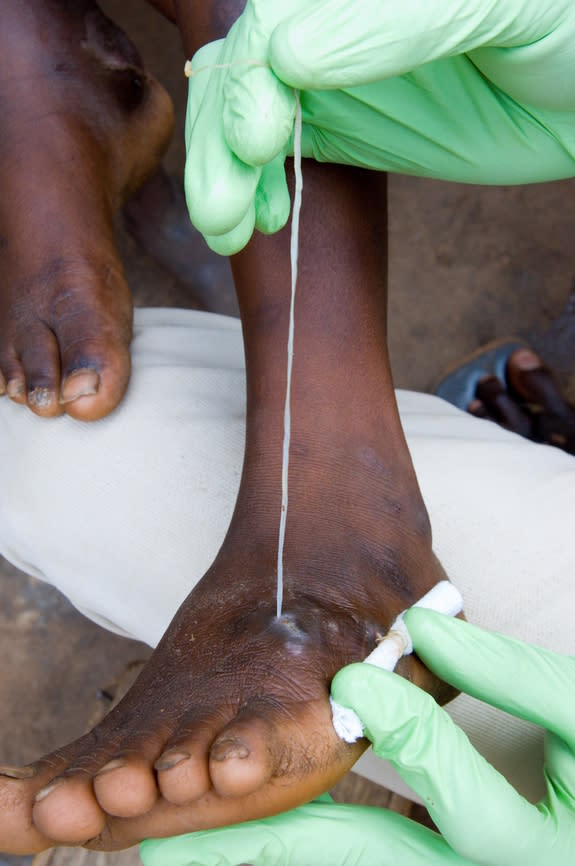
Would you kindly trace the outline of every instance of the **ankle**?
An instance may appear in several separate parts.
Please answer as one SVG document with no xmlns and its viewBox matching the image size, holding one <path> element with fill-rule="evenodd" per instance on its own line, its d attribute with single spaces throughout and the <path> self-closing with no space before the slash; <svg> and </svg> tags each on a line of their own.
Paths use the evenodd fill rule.
<svg viewBox="0 0 575 866">
<path fill-rule="evenodd" d="M 344 578 L 351 558 L 371 563 L 384 571 L 397 570 L 396 559 L 409 572 L 421 570 L 423 562 L 431 557 L 431 529 L 428 516 L 403 437 L 392 435 L 380 437 L 377 443 L 358 442 L 356 434 L 339 431 L 321 436 L 315 431 L 311 436 L 294 435 L 291 442 L 288 481 L 289 502 L 286 532 L 286 559 L 292 562 L 296 570 L 309 571 L 309 563 L 319 558 L 318 573 L 323 579 L 328 571 Z M 268 551 L 270 564 L 276 555 L 281 507 L 281 449 L 279 443 L 260 451 L 250 443 L 232 528 L 240 533 L 244 546 L 254 544 L 260 561 L 263 549 Z"/>
</svg>

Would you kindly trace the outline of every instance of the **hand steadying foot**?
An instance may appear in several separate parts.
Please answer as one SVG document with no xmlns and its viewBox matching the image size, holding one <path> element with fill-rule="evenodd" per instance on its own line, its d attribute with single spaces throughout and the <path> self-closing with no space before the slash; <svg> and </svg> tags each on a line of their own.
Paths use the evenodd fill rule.
<svg viewBox="0 0 575 866">
<path fill-rule="evenodd" d="M 332 786 L 353 764 L 365 744 L 345 745 L 333 731 L 328 697 L 331 678 L 346 663 L 363 658 L 397 615 L 446 575 L 432 552 L 430 528 L 399 421 L 386 352 L 385 227 L 380 226 L 385 194 L 371 176 L 345 169 L 310 165 L 305 173 L 293 371 L 290 493 L 285 554 L 284 619 L 276 620 L 276 561 L 281 492 L 281 444 L 289 302 L 288 231 L 267 240 L 259 236 L 234 262 L 245 340 L 248 390 L 246 452 L 238 501 L 227 537 L 212 567 L 184 602 L 136 684 L 113 712 L 88 735 L 23 770 L 4 768 L 0 784 L 0 850 L 13 853 L 34 852 L 58 843 L 109 849 L 125 847 L 149 836 L 164 836 L 251 819 L 294 807 Z M 400 670 L 441 697 L 441 685 L 413 658 L 402 661 Z"/>
<path fill-rule="evenodd" d="M 0 43 L 0 99 L 4 108 L 0 152 L 0 393 L 49 418 L 65 412 L 81 420 L 99 419 L 113 410 L 123 395 L 129 379 L 132 302 L 114 244 L 113 215 L 127 196 L 156 168 L 172 132 L 172 109 L 168 95 L 143 69 L 139 56 L 127 37 L 101 13 L 93 0 L 55 4 L 46 0 L 24 0 L 4 4 Z"/>
</svg>

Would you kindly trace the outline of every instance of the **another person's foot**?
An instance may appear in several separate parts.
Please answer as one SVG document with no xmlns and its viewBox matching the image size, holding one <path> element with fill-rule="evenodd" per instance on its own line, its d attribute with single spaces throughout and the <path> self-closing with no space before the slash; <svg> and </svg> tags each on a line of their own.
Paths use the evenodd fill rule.
<svg viewBox="0 0 575 866">
<path fill-rule="evenodd" d="M 575 454 L 575 408 L 566 401 L 553 375 L 538 355 L 528 348 L 518 348 L 510 355 L 506 365 L 504 383 L 495 375 L 483 377 L 477 385 L 474 398 L 468 406 L 468 411 L 476 417 L 488 419 L 533 441 L 555 446 L 571 454 Z"/>
<path fill-rule="evenodd" d="M 107 19 L 92 0 L 60 5 L 41 0 L 4 4 L 0 43 L 0 98 L 4 109 L 0 151 L 0 393 L 49 418 L 65 412 L 80 420 L 103 418 L 120 402 L 129 380 L 132 302 L 114 244 L 113 214 L 156 167 L 172 132 L 172 107 L 166 92 L 143 69 L 140 58 L 126 36 Z"/>
</svg>

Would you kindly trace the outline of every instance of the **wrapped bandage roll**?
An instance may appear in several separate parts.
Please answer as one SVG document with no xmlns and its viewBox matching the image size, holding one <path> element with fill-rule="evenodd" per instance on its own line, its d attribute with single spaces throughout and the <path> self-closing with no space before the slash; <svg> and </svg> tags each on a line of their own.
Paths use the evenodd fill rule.
<svg viewBox="0 0 575 866">
<path fill-rule="evenodd" d="M 413 650 L 412 642 L 403 618 L 405 610 L 396 619 L 383 639 L 373 651 L 365 658 L 364 662 L 392 672 L 402 656 L 410 654 Z M 454 617 L 463 610 L 463 601 L 460 591 L 450 582 L 446 580 L 438 583 L 417 602 L 413 606 L 428 609 Z M 364 735 L 362 722 L 353 710 L 341 706 L 330 698 L 333 726 L 340 739 L 353 744 Z"/>
</svg>

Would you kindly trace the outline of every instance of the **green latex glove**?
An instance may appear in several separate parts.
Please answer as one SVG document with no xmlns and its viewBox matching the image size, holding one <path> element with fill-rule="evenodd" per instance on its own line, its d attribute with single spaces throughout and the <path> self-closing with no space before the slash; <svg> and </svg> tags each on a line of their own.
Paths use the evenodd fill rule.
<svg viewBox="0 0 575 866">
<path fill-rule="evenodd" d="M 290 210 L 282 163 L 290 151 L 295 107 L 294 86 L 301 91 L 303 124 L 302 155 L 324 161 L 472 183 L 527 183 L 575 176 L 575 3 L 571 0 L 315 0 L 248 0 L 245 10 L 224 40 L 205 47 L 193 59 L 193 69 L 219 64 L 226 67 L 201 71 L 190 79 L 186 137 L 187 141 L 186 190 L 191 219 L 215 250 L 227 254 L 240 250 L 256 227 L 270 234 L 285 224 Z"/>
<path fill-rule="evenodd" d="M 342 669 L 332 683 L 332 695 L 339 704 L 353 708 L 362 720 L 375 752 L 392 763 L 406 782 L 421 796 L 442 835 L 436 834 L 403 817 L 379 809 L 314 803 L 277 817 L 228 828 L 142 843 L 144 866 L 235 866 L 240 862 L 263 866 L 345 866 L 420 866 L 480 864 L 492 866 L 573 866 L 575 860 L 575 661 L 422 609 L 411 609 L 405 618 L 417 653 L 433 671 L 459 689 L 545 728 L 547 797 L 536 806 L 527 802 L 475 751 L 464 734 L 430 696 L 398 676 L 361 663 Z"/>
</svg>

